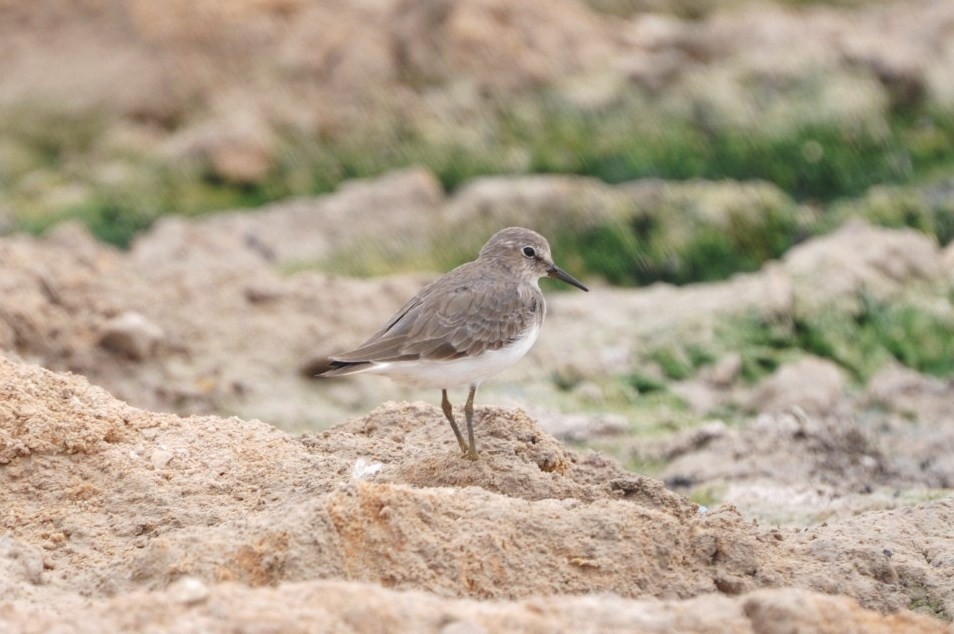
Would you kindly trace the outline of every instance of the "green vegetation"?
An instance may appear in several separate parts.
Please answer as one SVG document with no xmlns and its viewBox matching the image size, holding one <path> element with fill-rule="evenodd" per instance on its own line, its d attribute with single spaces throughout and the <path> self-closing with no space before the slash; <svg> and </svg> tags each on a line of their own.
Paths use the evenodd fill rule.
<svg viewBox="0 0 954 634">
<path fill-rule="evenodd" d="M 714 483 L 691 489 L 689 495 L 689 499 L 701 506 L 710 508 L 714 508 L 725 498 L 727 485 Z"/>
<path fill-rule="evenodd" d="M 727 125 L 714 127 L 708 121 L 698 121 L 667 113 L 641 109 L 646 105 L 635 101 L 605 113 L 582 113 L 543 99 L 535 116 L 512 122 L 510 129 L 522 146 L 530 151 L 530 171 L 585 174 L 612 183 L 647 177 L 682 180 L 696 178 L 770 181 L 799 199 L 825 200 L 860 194 L 873 184 L 909 181 L 917 168 L 926 162 L 933 163 L 936 157 L 914 154 L 905 142 L 910 131 L 907 123 L 898 119 L 886 135 L 845 128 L 838 124 L 804 124 L 782 134 L 761 134 Z"/>
<path fill-rule="evenodd" d="M 658 183 L 634 188 L 629 218 L 588 229 L 556 235 L 554 245 L 559 253 L 581 253 L 580 269 L 619 285 L 637 285 L 663 281 L 677 284 L 724 279 L 734 273 L 755 271 L 766 261 L 780 256 L 791 246 L 806 237 L 811 231 L 808 215 L 780 190 L 766 183 Z"/>
<path fill-rule="evenodd" d="M 944 599 L 936 595 L 934 589 L 927 586 L 918 578 L 910 579 L 905 578 L 902 582 L 909 598 L 908 609 L 912 611 L 931 616 L 942 621 L 950 622 L 951 616 L 946 609 Z"/>
<path fill-rule="evenodd" d="M 694 376 L 705 366 L 731 352 L 740 354 L 742 361 L 742 378 L 751 382 L 759 380 L 785 363 L 807 353 L 829 359 L 843 367 L 860 381 L 865 381 L 886 363 L 892 360 L 922 372 L 939 376 L 954 376 L 954 315 L 947 304 L 934 307 L 903 301 L 886 303 L 864 298 L 862 310 L 857 314 L 832 310 L 805 318 L 769 320 L 756 315 L 744 315 L 722 320 L 711 334 L 687 334 L 661 342 L 644 353 L 646 360 L 655 364 L 666 377 L 675 380 L 683 380 Z"/>
<path fill-rule="evenodd" d="M 649 356 L 650 360 L 658 364 L 665 376 L 673 380 L 684 380 L 693 375 L 697 369 L 714 361 L 715 357 L 711 349 L 698 342 L 691 342 L 684 345 L 680 345 L 670 342 L 652 350 Z"/>
<path fill-rule="evenodd" d="M 640 394 L 646 394 L 654 392 L 663 391 L 667 389 L 666 383 L 664 380 L 645 373 L 633 373 L 627 377 L 628 384 Z"/>
<path fill-rule="evenodd" d="M 706 114 L 705 102 L 695 108 L 652 99 L 635 88 L 627 88 L 601 107 L 576 107 L 557 91 L 531 94 L 512 104 L 488 98 L 475 121 L 382 119 L 367 128 L 313 138 L 291 130 L 278 132 L 271 171 L 255 185 L 223 181 L 202 157 L 159 158 L 153 141 L 119 142 L 110 133 L 114 123 L 107 115 L 25 106 L 0 112 L 0 179 L 4 201 L 20 228 L 37 232 L 65 217 L 81 218 L 101 238 L 122 246 L 163 213 L 196 214 L 227 208 L 251 207 L 288 196 L 329 192 L 345 179 L 378 175 L 390 169 L 415 164 L 430 168 L 450 191 L 479 175 L 513 173 L 573 173 L 615 183 L 638 179 L 763 181 L 775 185 L 775 192 L 756 204 L 758 213 L 745 213 L 744 207 L 725 209 L 720 222 L 706 222 L 705 210 L 687 198 L 669 197 L 658 209 L 635 209 L 631 219 L 561 237 L 586 257 L 586 269 L 620 285 L 664 280 L 678 283 L 716 279 L 755 268 L 813 232 L 828 227 L 856 212 L 883 224 L 913 226 L 948 240 L 954 233 L 949 197 L 924 197 L 900 187 L 879 189 L 859 200 L 836 203 L 830 220 L 815 227 L 803 221 L 798 201 L 837 201 L 862 195 L 873 186 L 912 184 L 954 167 L 954 113 L 930 111 L 915 106 L 879 114 L 869 123 L 814 117 L 803 104 L 792 110 L 790 125 L 773 127 L 770 120 L 748 126 Z M 799 104 L 809 103 L 825 82 L 802 86 L 790 97 Z"/>
<path fill-rule="evenodd" d="M 838 201 L 832 207 L 825 222 L 829 226 L 838 226 L 850 217 L 862 217 L 873 224 L 894 228 L 909 227 L 937 237 L 940 244 L 946 244 L 954 239 L 954 186 L 950 183 L 943 183 L 930 187 L 926 187 L 916 190 L 908 187 L 890 186 L 878 186 L 871 188 L 862 198 Z"/>
</svg>

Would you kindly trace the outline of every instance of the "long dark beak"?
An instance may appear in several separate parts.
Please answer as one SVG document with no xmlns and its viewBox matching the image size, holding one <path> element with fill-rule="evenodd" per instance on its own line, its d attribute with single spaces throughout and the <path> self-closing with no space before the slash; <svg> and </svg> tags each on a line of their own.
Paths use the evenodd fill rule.
<svg viewBox="0 0 954 634">
<path fill-rule="evenodd" d="M 589 289 L 586 286 L 556 265 L 553 265 L 548 272 L 548 277 L 558 279 L 570 284 L 584 291 L 588 292 Z"/>
</svg>

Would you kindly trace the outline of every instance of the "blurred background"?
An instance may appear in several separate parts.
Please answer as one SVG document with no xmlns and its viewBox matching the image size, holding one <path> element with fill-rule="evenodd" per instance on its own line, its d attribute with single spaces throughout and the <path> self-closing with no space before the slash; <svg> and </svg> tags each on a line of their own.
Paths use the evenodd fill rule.
<svg viewBox="0 0 954 634">
<path fill-rule="evenodd" d="M 751 270 L 806 237 L 828 231 L 855 214 L 887 226 L 911 225 L 947 243 L 954 232 L 950 199 L 954 126 L 954 9 L 949 2 L 670 0 L 445 1 L 439 0 L 204 0 L 157 4 L 140 0 L 45 0 L 0 5 L 0 216 L 5 230 L 39 231 L 65 218 L 80 218 L 99 239 L 121 246 L 166 214 L 198 215 L 333 191 L 348 179 L 377 176 L 405 166 L 424 166 L 447 194 L 459 191 L 480 175 L 573 174 L 612 184 L 659 178 L 659 186 L 570 238 L 586 270 L 616 285 L 720 279 L 738 270 Z M 694 225 L 692 238 L 669 222 Z M 732 215 L 732 232 L 717 221 Z"/>
<path fill-rule="evenodd" d="M 469 259 L 494 230 L 513 223 L 536 228 L 550 238 L 560 265 L 596 287 L 589 296 L 550 288 L 550 320 L 531 358 L 481 394 L 484 404 L 521 404 L 563 438 L 613 452 L 634 468 L 661 471 L 672 447 L 637 443 L 702 428 L 718 434 L 758 413 L 793 405 L 813 414 L 884 412 L 935 423 L 944 407 L 903 400 L 912 390 L 947 395 L 954 363 L 954 2 L 834 0 L 167 0 L 42 0 L 0 3 L 0 233 L 0 349 L 54 368 L 78 371 L 135 405 L 184 413 L 207 412 L 257 416 L 290 430 L 317 429 L 361 413 L 388 398 L 433 398 L 372 377 L 317 385 L 299 374 L 315 356 L 358 343 L 433 275 Z M 944 486 L 954 466 L 947 465 L 931 486 Z"/>
</svg>

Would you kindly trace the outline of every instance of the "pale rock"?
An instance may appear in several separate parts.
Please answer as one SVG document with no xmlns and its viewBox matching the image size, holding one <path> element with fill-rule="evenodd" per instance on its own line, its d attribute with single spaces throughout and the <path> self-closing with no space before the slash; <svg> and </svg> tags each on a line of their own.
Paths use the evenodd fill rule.
<svg viewBox="0 0 954 634">
<path fill-rule="evenodd" d="M 170 597 L 174 602 L 182 604 L 191 605 L 202 603 L 208 598 L 210 591 L 205 582 L 198 578 L 190 576 L 185 576 L 178 579 L 170 586 L 168 590 Z"/>
<path fill-rule="evenodd" d="M 691 29 L 685 22 L 669 15 L 648 13 L 639 15 L 628 24 L 622 34 L 626 49 L 618 56 L 614 67 L 635 82 L 653 91 L 658 91 L 676 80 L 683 71 L 691 65 L 691 59 L 682 49 L 682 43 Z"/>
<path fill-rule="evenodd" d="M 360 248 L 366 254 L 384 248 L 405 250 L 425 247 L 439 219 L 444 196 L 440 183 L 433 173 L 423 168 L 414 167 L 389 172 L 376 178 L 357 179 L 344 182 L 336 192 L 322 196 L 291 199 L 263 206 L 251 214 L 244 210 L 217 214 L 189 223 L 175 217 L 162 218 L 150 232 L 139 237 L 134 244 L 132 255 L 138 266 L 147 272 L 162 266 L 168 267 L 168 261 L 191 262 L 190 267 L 224 267 L 234 272 L 237 267 L 254 270 L 260 269 L 262 260 L 279 264 L 313 263 L 335 251 Z M 268 285 L 278 288 L 272 280 Z"/>
<path fill-rule="evenodd" d="M 459 620 L 448 624 L 441 628 L 440 634 L 488 634 L 488 630 L 477 622 L 470 620 Z"/>
<path fill-rule="evenodd" d="M 684 401 L 696 414 L 704 414 L 711 411 L 724 403 L 728 400 L 729 394 L 717 386 L 702 380 L 688 380 L 675 383 L 670 386 L 670 390 Z"/>
<path fill-rule="evenodd" d="M 472 237 L 473 246 L 477 249 L 485 238 L 500 228 L 511 225 L 526 226 L 551 237 L 558 232 L 577 231 L 622 218 L 630 206 L 625 192 L 594 179 L 579 176 L 542 175 L 538 176 L 499 176 L 474 179 L 455 194 L 445 209 L 445 217 L 451 234 Z"/>
<path fill-rule="evenodd" d="M 271 151 L 266 140 L 233 134 L 218 140 L 210 149 L 208 157 L 214 173 L 227 182 L 239 184 L 259 184 L 263 182 L 271 169 L 272 163 Z"/>
<path fill-rule="evenodd" d="M 838 308 L 849 311 L 857 310 L 862 292 L 880 301 L 889 301 L 899 295 L 913 284 L 938 282 L 941 271 L 941 261 L 938 247 L 935 239 L 917 231 L 908 229 L 887 229 L 873 226 L 861 221 L 850 221 L 835 232 L 796 246 L 787 253 L 783 260 L 783 266 L 795 282 L 798 309 L 808 315 L 824 309 Z"/>
<path fill-rule="evenodd" d="M 949 396 L 954 400 L 954 394 L 951 390 L 948 382 L 936 377 L 926 376 L 910 368 L 897 364 L 889 364 L 874 374 L 868 382 L 867 391 L 867 396 L 870 402 L 881 405 L 888 405 L 911 399 L 923 398 L 927 396 Z"/>
<path fill-rule="evenodd" d="M 240 109 L 232 109 L 216 119 L 184 130 L 165 144 L 164 152 L 172 160 L 196 158 L 206 161 L 212 173 L 223 180 L 234 184 L 260 184 L 268 175 L 273 165 L 273 132 L 261 115 Z"/>
<path fill-rule="evenodd" d="M 625 416 L 611 413 L 589 414 L 559 414 L 553 413 L 540 416 L 540 426 L 549 433 L 562 440 L 574 442 L 581 442 L 598 437 L 622 434 L 629 430 L 631 426 L 629 421 Z"/>
<path fill-rule="evenodd" d="M 844 388 L 844 380 L 842 372 L 838 366 L 829 361 L 814 357 L 809 357 L 784 365 L 756 386 L 748 404 L 751 408 L 761 412 L 776 411 L 797 407 L 811 414 L 823 414 L 832 410 L 842 396 Z"/>
<path fill-rule="evenodd" d="M 154 469 L 158 471 L 166 467 L 173 458 L 174 454 L 168 450 L 162 449 L 158 449 L 153 451 L 150 457 L 150 461 Z"/>
<path fill-rule="evenodd" d="M 612 57 L 615 42 L 611 25 L 583 4 L 570 0 L 528 0 L 516 3 L 505 0 L 473 0 L 465 3 L 442 0 L 429 2 L 407 1 L 396 4 L 391 35 L 404 73 L 413 78 L 434 82 L 464 78 L 486 89 L 517 89 L 558 80 L 584 70 L 605 67 Z"/>
<path fill-rule="evenodd" d="M 740 375 L 743 367 L 743 361 L 741 355 L 737 352 L 732 352 L 725 355 L 716 362 L 708 371 L 706 377 L 709 382 L 718 387 L 727 387 L 734 383 Z"/>
<path fill-rule="evenodd" d="M 158 346 L 163 340 L 165 335 L 162 329 L 157 326 L 140 313 L 129 311 L 114 318 L 105 323 L 102 328 L 99 343 L 103 348 L 137 361 L 141 361 L 154 355 Z"/>
<path fill-rule="evenodd" d="M 646 13 L 635 16 L 624 28 L 623 36 L 626 44 L 645 50 L 655 50 L 679 44 L 687 35 L 691 28 L 687 23 L 673 16 L 659 13 Z"/>
<path fill-rule="evenodd" d="M 148 427 L 141 430 L 141 434 L 145 440 L 155 440 L 158 434 L 158 430 L 154 427 Z"/>
</svg>

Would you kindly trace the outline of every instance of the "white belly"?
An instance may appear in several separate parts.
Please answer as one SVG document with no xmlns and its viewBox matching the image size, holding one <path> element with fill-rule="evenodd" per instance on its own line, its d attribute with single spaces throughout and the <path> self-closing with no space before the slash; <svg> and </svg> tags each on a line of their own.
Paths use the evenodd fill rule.
<svg viewBox="0 0 954 634">
<path fill-rule="evenodd" d="M 511 366 L 524 357 L 536 341 L 539 331 L 539 325 L 529 331 L 526 336 L 505 348 L 487 351 L 476 357 L 471 358 L 467 357 L 443 361 L 428 361 L 424 360 L 381 363 L 369 368 L 366 372 L 386 375 L 400 382 L 422 387 L 437 388 L 452 388 L 477 384 Z"/>
</svg>

